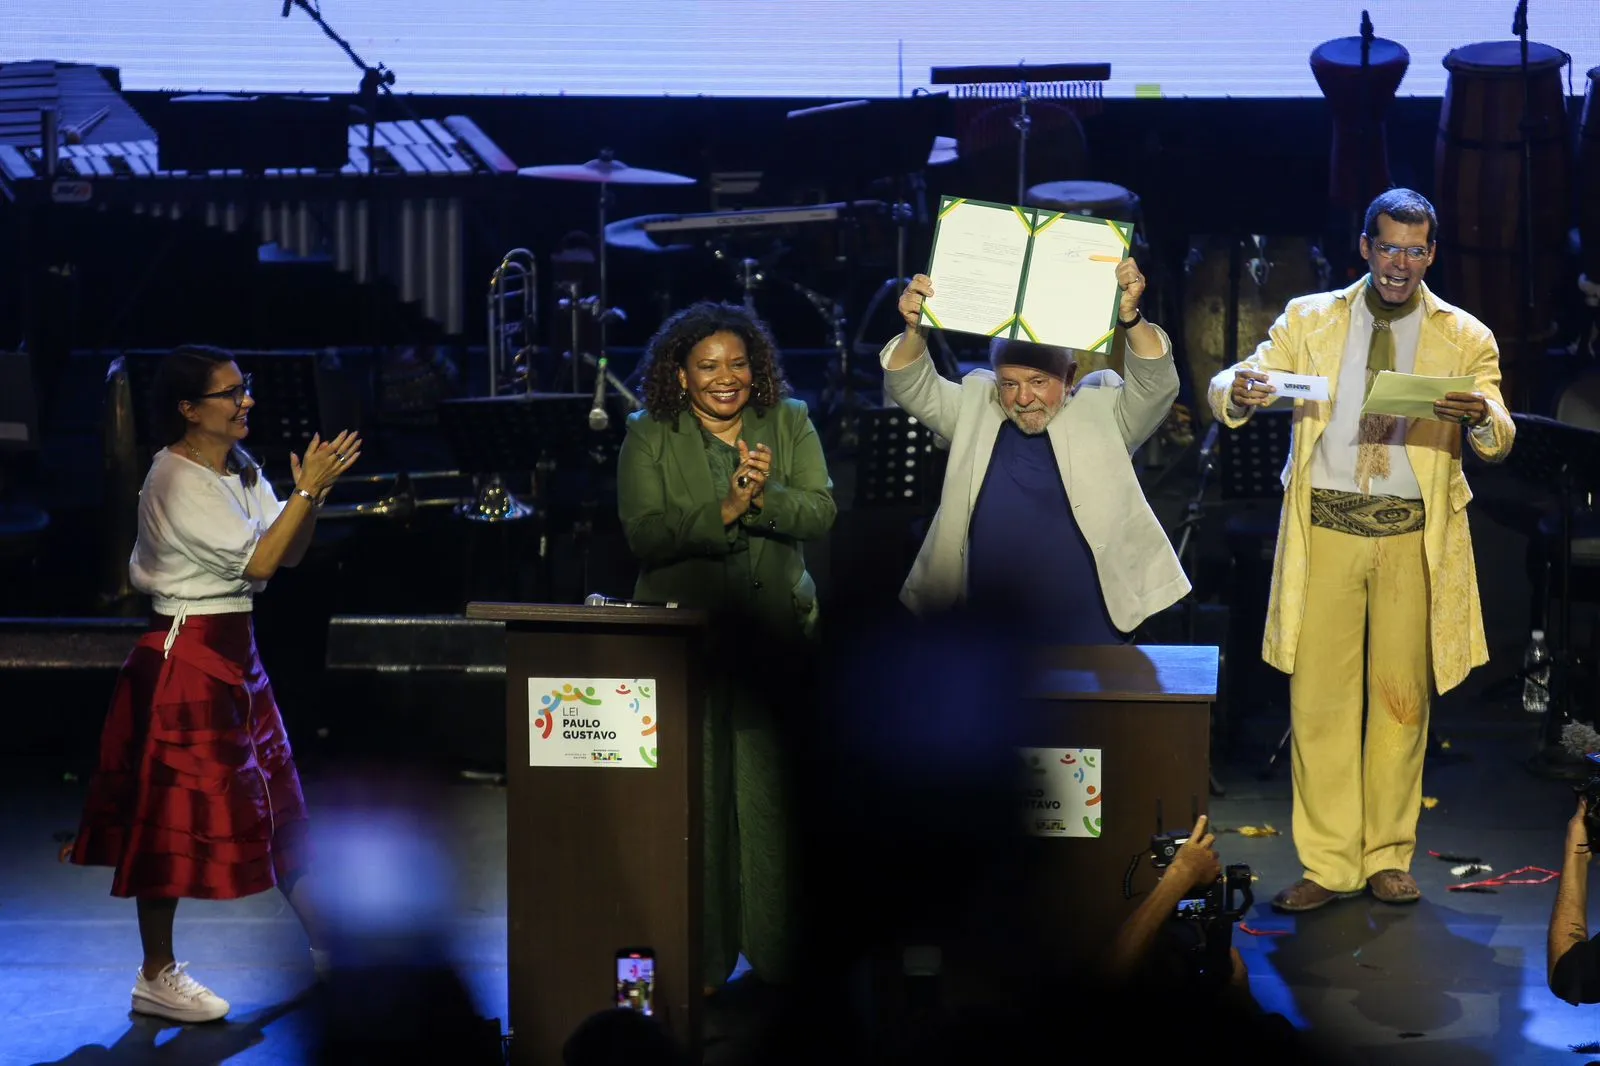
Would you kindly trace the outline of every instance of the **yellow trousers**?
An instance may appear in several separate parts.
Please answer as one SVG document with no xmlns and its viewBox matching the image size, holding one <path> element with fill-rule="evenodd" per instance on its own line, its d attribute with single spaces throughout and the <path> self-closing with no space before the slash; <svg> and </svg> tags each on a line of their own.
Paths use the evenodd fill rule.
<svg viewBox="0 0 1600 1066">
<path fill-rule="evenodd" d="M 1369 538 L 1312 526 L 1309 544 L 1309 570 L 1303 627 L 1290 685 L 1293 783 L 1292 833 L 1305 877 L 1330 891 L 1361 890 L 1370 876 L 1384 869 L 1409 870 L 1415 847 L 1428 728 L 1430 663 L 1428 649 L 1429 593 L 1422 532 Z"/>
</svg>

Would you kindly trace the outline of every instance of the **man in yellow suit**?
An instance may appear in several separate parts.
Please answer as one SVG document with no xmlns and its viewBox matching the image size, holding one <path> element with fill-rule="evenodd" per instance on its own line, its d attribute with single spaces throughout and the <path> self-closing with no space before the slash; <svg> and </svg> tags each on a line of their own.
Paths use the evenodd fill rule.
<svg viewBox="0 0 1600 1066">
<path fill-rule="evenodd" d="M 1263 646 L 1265 662 L 1290 675 L 1294 837 L 1304 876 L 1273 899 L 1275 909 L 1309 911 L 1368 889 L 1385 903 L 1410 903 L 1421 897 L 1409 869 L 1415 849 L 1431 687 L 1445 693 L 1488 658 L 1466 511 L 1471 495 L 1461 465 L 1463 436 L 1484 460 L 1501 461 L 1512 447 L 1515 428 L 1501 398 L 1498 349 L 1491 331 L 1470 314 L 1439 299 L 1422 282 L 1436 255 L 1437 214 L 1427 200 L 1411 190 L 1391 189 L 1369 206 L 1359 246 L 1370 272 L 1347 289 L 1293 299 L 1253 355 L 1211 379 L 1208 400 L 1217 418 L 1231 429 L 1242 425 L 1255 409 L 1278 398 L 1269 373 L 1326 377 L 1329 401 L 1297 399 Z M 1431 419 L 1360 413 L 1371 383 L 1383 369 L 1425 376 L 1472 376 L 1473 391 L 1449 393 L 1433 404 Z"/>
</svg>

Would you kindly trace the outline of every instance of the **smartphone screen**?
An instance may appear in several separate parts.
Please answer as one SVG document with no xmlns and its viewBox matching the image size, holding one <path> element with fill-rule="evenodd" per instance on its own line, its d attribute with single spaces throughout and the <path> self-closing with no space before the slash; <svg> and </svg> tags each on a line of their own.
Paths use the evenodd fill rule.
<svg viewBox="0 0 1600 1066">
<path fill-rule="evenodd" d="M 617 952 L 615 957 L 616 971 L 616 1007 L 637 1010 L 648 1016 L 653 1014 L 654 970 L 654 953 L 644 949 L 625 949 Z"/>
</svg>

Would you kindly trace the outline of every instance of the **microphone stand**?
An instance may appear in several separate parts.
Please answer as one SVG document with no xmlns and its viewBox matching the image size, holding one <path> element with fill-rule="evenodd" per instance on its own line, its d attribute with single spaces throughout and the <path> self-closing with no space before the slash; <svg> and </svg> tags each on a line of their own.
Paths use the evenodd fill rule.
<svg viewBox="0 0 1600 1066">
<path fill-rule="evenodd" d="M 1519 124 L 1522 142 L 1521 179 L 1522 189 L 1522 223 L 1519 241 L 1523 284 L 1518 316 L 1519 340 L 1526 345 L 1532 334 L 1535 303 L 1535 283 L 1533 261 L 1533 228 L 1534 208 L 1532 151 L 1531 77 L 1529 67 L 1527 0 L 1519 0 L 1515 11 L 1512 31 L 1519 39 L 1523 97 L 1522 112 Z M 1527 376 L 1525 372 L 1520 374 L 1510 400 L 1515 407 L 1527 409 Z"/>
<path fill-rule="evenodd" d="M 367 189 L 366 205 L 379 204 L 378 170 L 375 155 L 379 102 L 385 93 L 391 97 L 396 75 L 381 63 L 374 67 L 367 64 L 351 45 L 330 26 L 320 13 L 320 4 L 314 6 L 309 0 L 286 0 L 282 16 L 287 18 L 293 8 L 299 8 L 343 51 L 362 73 L 357 93 L 366 117 L 365 171 L 364 179 Z M 377 243 L 372 232 L 371 206 L 364 206 L 358 214 L 368 294 L 367 305 L 368 331 L 374 353 L 379 349 L 378 262 Z M 416 115 L 402 103 L 401 107 L 407 117 L 416 120 Z"/>
<path fill-rule="evenodd" d="M 1374 27 L 1367 11 L 1363 9 L 1360 25 L 1360 80 L 1362 88 L 1362 112 L 1358 128 L 1360 177 L 1356 195 L 1358 205 L 1350 208 L 1353 224 L 1349 251 L 1359 254 L 1359 236 L 1364 226 L 1360 202 L 1369 202 L 1377 194 L 1372 191 L 1372 176 L 1373 104 L 1370 59 L 1371 48 L 1374 37 Z"/>
<path fill-rule="evenodd" d="M 1194 530 L 1203 520 L 1204 511 L 1203 500 L 1210 477 L 1216 467 L 1216 448 L 1222 425 L 1214 420 L 1201 447 L 1197 487 L 1186 508 L 1186 514 L 1180 525 L 1183 531 L 1175 552 L 1187 573 L 1193 575 L 1195 571 L 1195 553 L 1190 547 Z M 1191 578 L 1191 588 L 1185 600 L 1186 644 L 1196 644 L 1198 608 L 1197 597 Z M 1225 796 L 1225 790 L 1216 777 L 1214 771 L 1208 768 L 1210 794 L 1214 797 Z"/>
</svg>

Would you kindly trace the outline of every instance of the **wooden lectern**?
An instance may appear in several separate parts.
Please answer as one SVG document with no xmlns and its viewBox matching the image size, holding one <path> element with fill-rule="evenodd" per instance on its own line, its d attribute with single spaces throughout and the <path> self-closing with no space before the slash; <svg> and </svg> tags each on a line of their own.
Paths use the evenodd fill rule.
<svg viewBox="0 0 1600 1066">
<path fill-rule="evenodd" d="M 1102 753 L 1103 828 L 1100 837 L 1038 838 L 1029 849 L 1031 884 L 1040 893 L 1036 911 L 1043 933 L 1073 955 L 1098 955 L 1156 879 L 1150 861 L 1150 837 L 1160 829 L 1185 833 L 1209 806 L 1210 711 L 1217 692 L 1219 656 L 1215 646 L 1122 646 L 1054 648 L 1041 655 L 1026 694 L 1022 740 L 1034 747 L 1099 749 Z M 1122 887 L 1132 865 L 1134 899 L 1124 898 Z"/>
<path fill-rule="evenodd" d="M 951 924 L 988 930 L 972 936 L 954 931 L 945 942 L 932 945 L 900 944 L 878 959 L 875 987 L 880 1021 L 904 1025 L 911 997 L 908 979 L 934 966 L 944 1007 L 1011 1005 L 1016 994 L 1031 994 L 1033 985 L 1016 986 L 1041 974 L 1080 977 L 1102 962 L 1115 934 L 1155 882 L 1150 847 L 1160 810 L 1164 830 L 1186 833 L 1197 813 L 1208 813 L 1210 709 L 1216 695 L 1219 655 L 1215 646 L 1121 646 L 1050 648 L 1036 658 L 1020 707 L 1021 721 L 1007 731 L 1023 749 L 1016 831 L 1027 834 L 1016 854 L 1021 876 L 1000 879 L 996 899 L 973 901 L 976 911 L 1004 908 L 1011 917 L 1002 924 L 1021 940 L 995 939 L 996 924 L 980 913 Z M 1086 749 L 1098 749 L 1100 836 L 1040 835 L 1038 823 L 1062 812 L 1033 810 L 1030 749 L 1061 757 Z M 1133 899 L 1122 895 L 1131 866 Z"/>
<path fill-rule="evenodd" d="M 703 838 L 700 766 L 703 690 L 697 671 L 704 613 L 672 608 L 628 608 L 473 602 L 466 617 L 505 622 L 507 701 L 507 951 L 511 1061 L 518 1066 L 560 1066 L 562 1044 L 584 1018 L 616 1005 L 616 951 L 644 946 L 655 951 L 654 1013 L 697 1061 L 700 1048 Z M 562 765 L 535 764 L 549 749 L 532 747 L 567 735 L 540 717 L 544 699 L 572 682 L 574 722 L 590 723 L 580 684 L 587 678 L 652 682 L 658 731 L 650 735 L 655 765 L 629 763 L 641 749 L 638 733 L 589 741 L 584 731 L 572 731 Z"/>
</svg>

